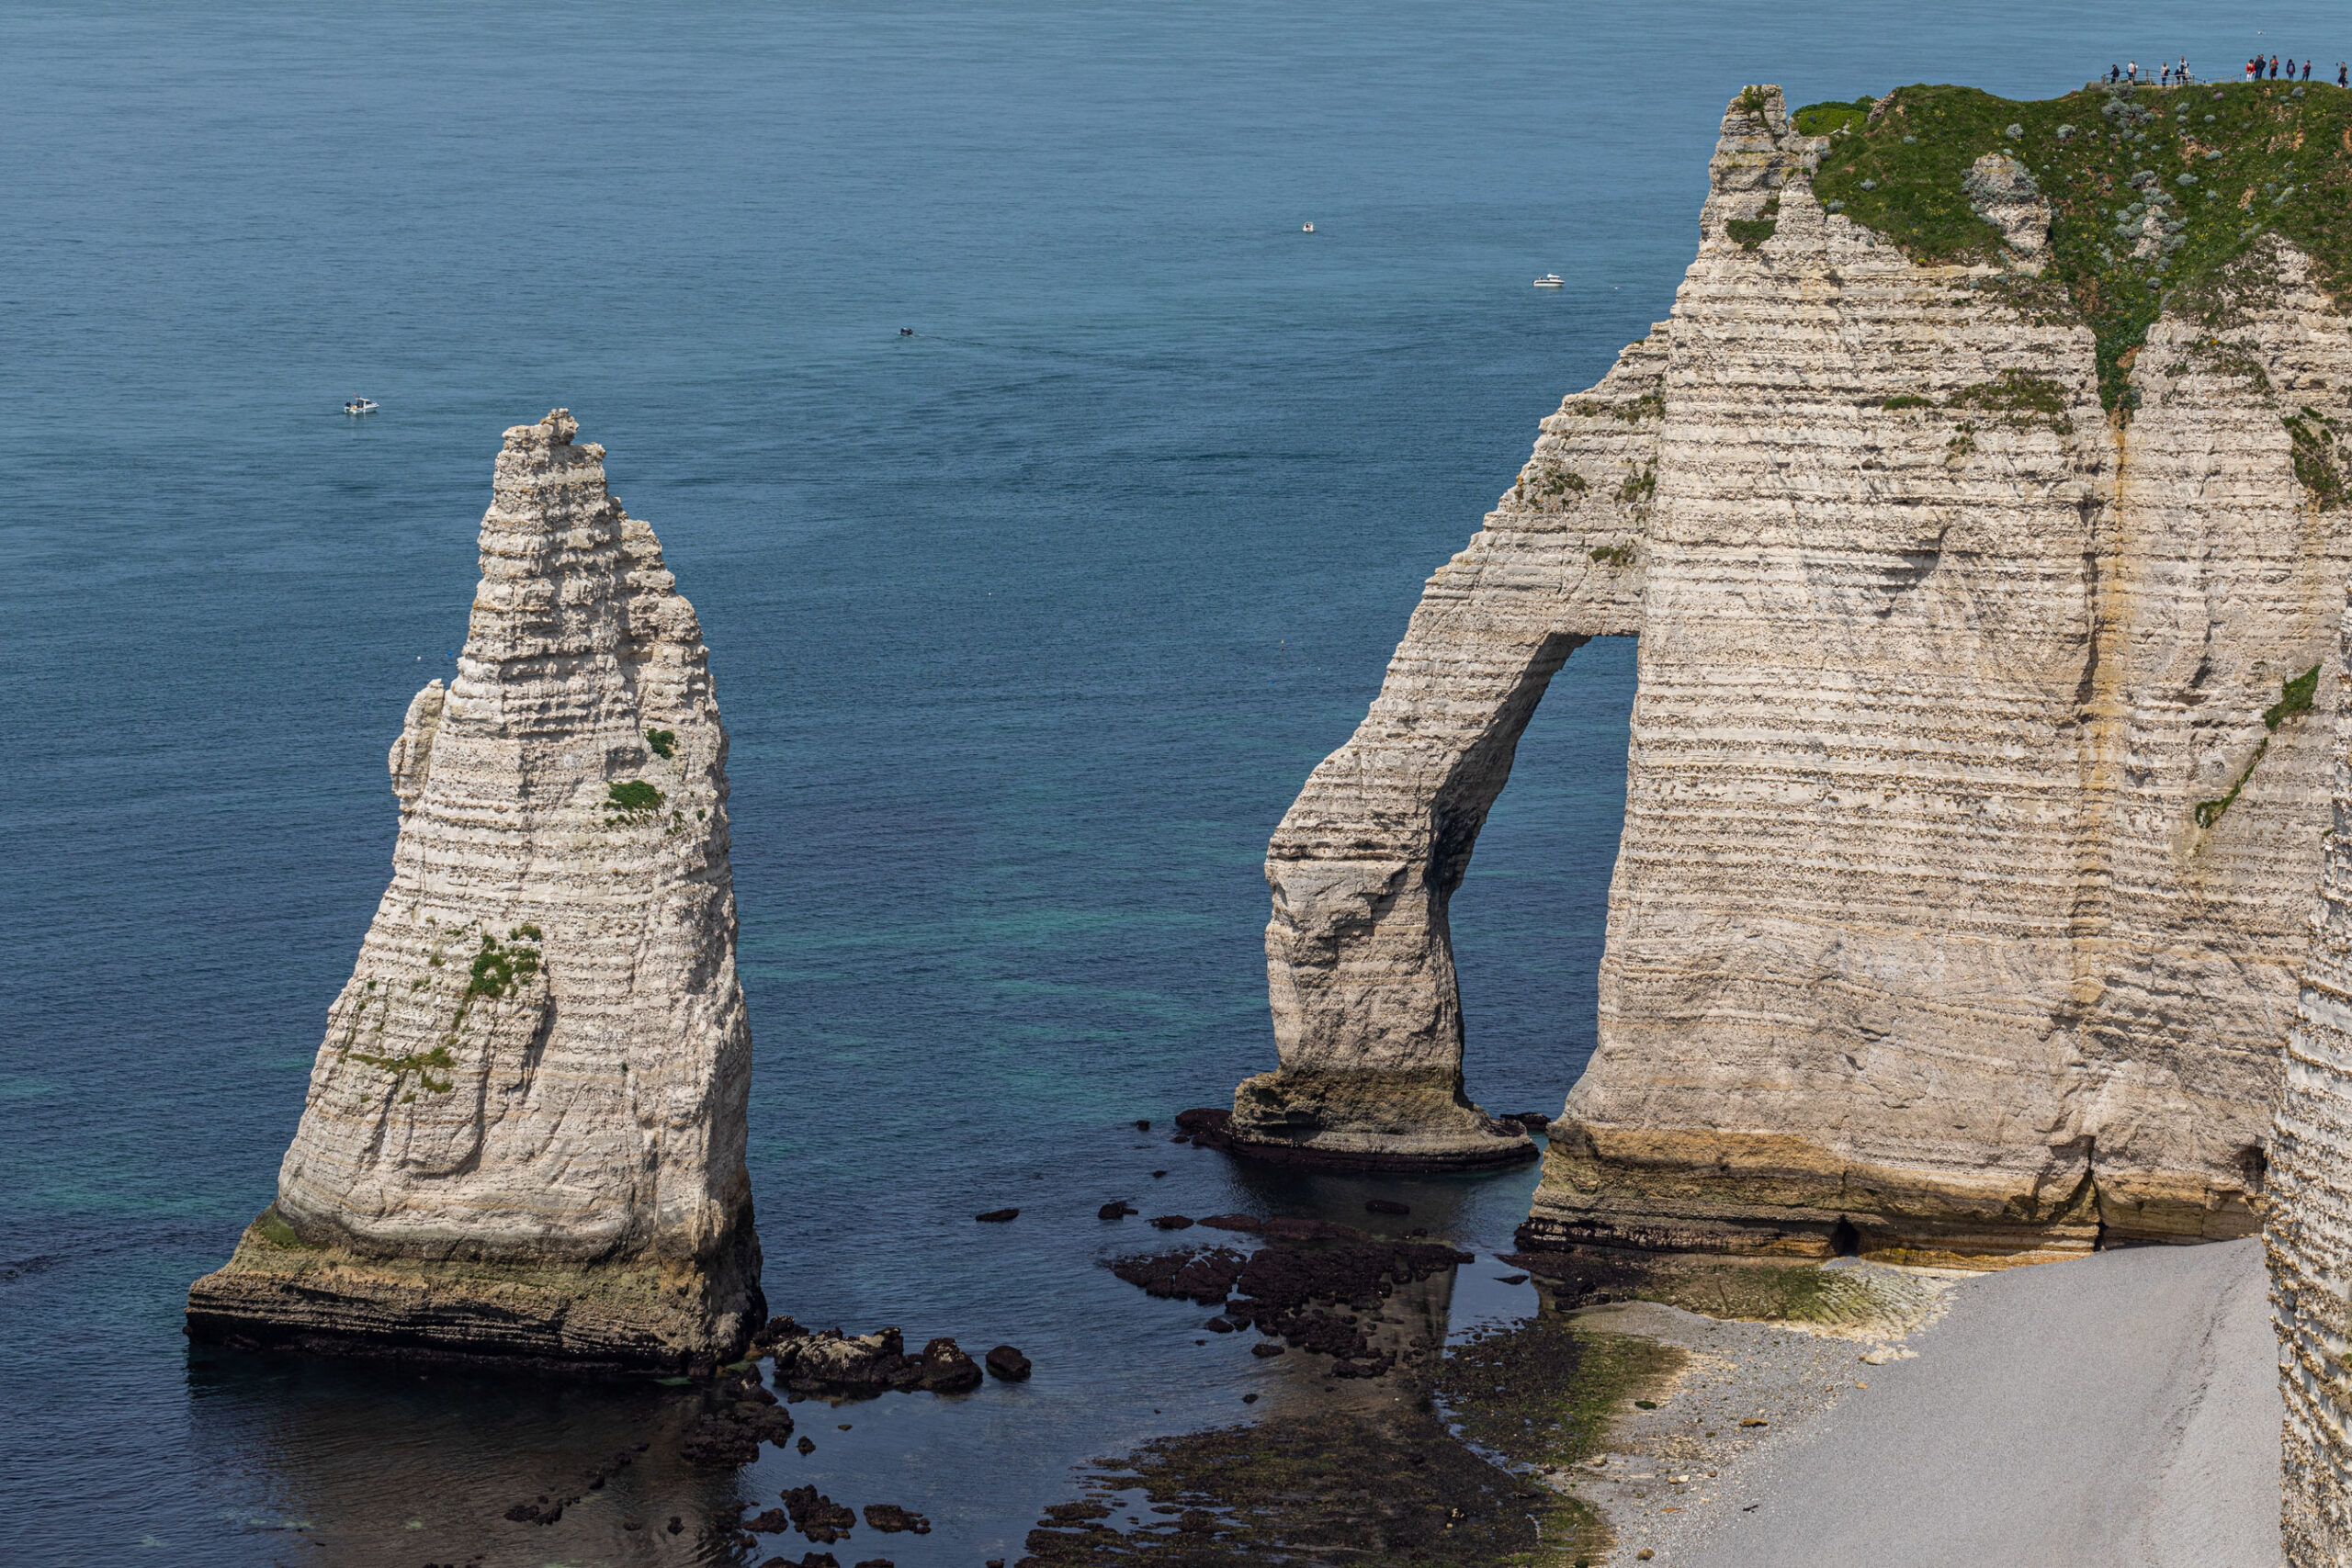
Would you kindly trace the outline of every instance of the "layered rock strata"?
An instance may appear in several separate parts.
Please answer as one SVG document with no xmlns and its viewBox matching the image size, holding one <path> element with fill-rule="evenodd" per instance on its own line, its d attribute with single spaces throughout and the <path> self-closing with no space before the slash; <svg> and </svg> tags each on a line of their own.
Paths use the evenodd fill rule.
<svg viewBox="0 0 2352 1568">
<path fill-rule="evenodd" d="M 2295 249 L 2265 238 L 2209 289 L 2168 304 L 2129 366 L 2130 417 L 2102 408 L 2093 332 L 2041 282 L 2050 220 L 2020 167 L 1979 160 L 1967 196 L 2005 243 L 1982 264 L 1923 265 L 1813 196 L 1824 141 L 1797 134 L 1769 87 L 1726 112 L 1693 261 L 1668 319 L 1544 423 L 1531 461 L 1468 547 L 1432 577 L 1363 726 L 1313 774 L 1270 845 L 1269 988 L 1281 1066 L 1237 1092 L 1237 1134 L 1349 1152 L 1471 1155 L 1491 1133 L 1461 1094 L 1462 1032 L 1445 909 L 1544 685 L 1588 637 L 1640 636 L 1623 833 L 1611 895 L 1597 1052 L 1555 1126 L 1524 1242 L 2027 1260 L 2122 1240 L 2191 1240 L 2249 1234 L 2261 1193 L 2266 1123 L 2319 847 L 2348 541 L 2334 499 L 2352 401 L 2352 337 Z"/>
<path fill-rule="evenodd" d="M 2271 1201 L 2265 1231 L 2284 1404 L 2282 1541 L 2292 1568 L 2335 1568 L 2352 1560 L 2352 732 L 2339 723 L 2334 744 L 2332 818 L 2309 925 L 2309 943 L 2275 1116 L 2268 1173 Z"/>
<path fill-rule="evenodd" d="M 401 817 L 392 878 L 329 1020 L 275 1202 L 246 1230 L 230 1264 L 191 1287 L 187 1327 L 200 1338 L 662 1366 L 736 1353 L 765 1316 L 744 1156 L 750 1035 L 736 971 L 723 731 L 695 611 L 677 592 L 651 528 L 606 494 L 602 446 L 575 445 L 576 423 L 561 410 L 506 432 L 481 536 L 481 577 L 455 682 L 419 692 L 389 759 Z"/>
</svg>

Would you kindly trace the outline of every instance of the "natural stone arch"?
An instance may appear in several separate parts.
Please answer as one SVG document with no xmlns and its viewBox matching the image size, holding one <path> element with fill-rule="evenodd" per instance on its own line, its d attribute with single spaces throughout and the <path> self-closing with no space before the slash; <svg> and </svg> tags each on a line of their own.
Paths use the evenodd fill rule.
<svg viewBox="0 0 2352 1568">
<path fill-rule="evenodd" d="M 1244 1154 L 1340 1166 L 1449 1168 L 1515 1163 L 1537 1152 L 1521 1127 L 1492 1119 L 1463 1093 L 1463 1027 L 1447 914 L 1487 814 L 1507 779 L 1519 739 L 1554 675 L 1589 637 L 1638 630 L 1644 528 L 1655 481 L 1663 331 L 1627 350 L 1606 379 L 1544 421 L 1532 457 L 1467 547 L 1431 576 L 1372 708 L 1351 739 L 1319 764 L 1273 836 L 1265 866 L 1273 905 L 1266 933 L 1270 1002 L 1280 1066 L 1240 1085 L 1227 1134 Z"/>
</svg>

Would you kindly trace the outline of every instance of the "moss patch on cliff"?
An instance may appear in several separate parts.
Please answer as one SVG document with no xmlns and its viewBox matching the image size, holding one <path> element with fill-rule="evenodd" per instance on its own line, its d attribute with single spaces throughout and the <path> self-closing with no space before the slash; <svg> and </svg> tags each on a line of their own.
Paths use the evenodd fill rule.
<svg viewBox="0 0 2352 1568">
<path fill-rule="evenodd" d="M 1799 130 L 1832 137 L 1814 185 L 1819 197 L 1926 263 L 1994 261 L 2003 250 L 1999 230 L 1980 216 L 1967 188 L 1971 167 L 1982 154 L 2007 152 L 2021 161 L 2052 209 L 2048 275 L 2096 334 L 2102 400 L 2111 412 L 2129 409 L 2128 357 L 2143 342 L 2166 298 L 2214 276 L 2272 231 L 2314 258 L 2322 283 L 2339 301 L 2352 301 L 2352 94 L 2321 83 L 2259 82 L 2173 87 L 2094 87 L 2041 102 L 2006 100 L 1970 87 L 1918 85 L 1898 88 L 1874 115 L 1857 125 L 1849 104 L 1815 104 L 1796 111 Z"/>
<path fill-rule="evenodd" d="M 2265 711 L 2263 719 L 2267 728 L 2275 732 L 2285 719 L 2311 711 L 2314 705 L 2317 682 L 2322 667 L 2316 664 L 2301 674 L 2282 682 L 2281 700 Z"/>
</svg>

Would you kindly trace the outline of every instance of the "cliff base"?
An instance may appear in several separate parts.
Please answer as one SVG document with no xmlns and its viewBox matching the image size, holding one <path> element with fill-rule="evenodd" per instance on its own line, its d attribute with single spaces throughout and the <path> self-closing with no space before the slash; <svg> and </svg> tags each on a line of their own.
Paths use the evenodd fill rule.
<svg viewBox="0 0 2352 1568">
<path fill-rule="evenodd" d="M 1246 1157 L 1335 1168 L 1412 1171 L 1466 1170 L 1512 1166 L 1536 1157 L 1541 1151 L 1520 1125 L 1493 1117 L 1463 1096 L 1457 1074 L 1404 1072 L 1306 1072 L 1281 1070 L 1247 1078 L 1237 1089 L 1232 1117 L 1210 1138 L 1196 1138 Z"/>
<path fill-rule="evenodd" d="M 563 1365 L 567 1370 L 682 1370 L 695 1362 L 734 1360 L 765 1318 L 759 1249 L 747 1213 L 707 1259 L 680 1264 L 639 1258 L 603 1263 L 518 1263 L 371 1258 L 340 1247 L 303 1244 L 272 1206 L 247 1227 L 230 1263 L 190 1287 L 186 1329 L 192 1339 L 243 1348 L 288 1348 L 329 1352 Z"/>
<path fill-rule="evenodd" d="M 2100 1203 L 2086 1161 L 2029 1172 L 1996 1169 L 1946 1175 L 1871 1166 L 1794 1135 L 1700 1131 L 1633 1131 L 1573 1122 L 1555 1125 L 1542 1182 L 1516 1240 L 1522 1250 L 1562 1249 L 1595 1245 L 1653 1251 L 1816 1258 L 1849 1253 L 1890 1263 L 1995 1269 L 2081 1256 L 2105 1242 L 2218 1239 L 2245 1233 L 2217 1210 L 2192 1230 L 2177 1204 L 2140 1205 L 2134 1214 L 2157 1211 L 2145 1235 L 2102 1230 Z"/>
</svg>

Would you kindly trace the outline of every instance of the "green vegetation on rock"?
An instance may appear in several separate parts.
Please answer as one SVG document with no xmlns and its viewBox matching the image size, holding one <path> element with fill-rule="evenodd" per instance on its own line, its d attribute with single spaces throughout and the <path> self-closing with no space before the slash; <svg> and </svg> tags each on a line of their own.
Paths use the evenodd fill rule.
<svg viewBox="0 0 2352 1568">
<path fill-rule="evenodd" d="M 495 938 L 484 932 L 481 949 L 472 961 L 470 979 L 466 995 L 499 998 L 512 994 L 519 984 L 527 982 L 540 969 L 541 954 L 537 948 L 526 943 L 539 937 L 537 927 L 519 927 L 509 933 L 514 946 L 501 946 Z"/>
<path fill-rule="evenodd" d="M 1725 229 L 1730 237 L 1747 250 L 1755 250 L 1776 232 L 1780 203 L 1777 196 L 1768 198 L 1758 220 L 1726 220 Z"/>
<path fill-rule="evenodd" d="M 273 1204 L 257 1217 L 253 1227 L 259 1238 L 271 1247 L 284 1250 L 314 1251 L 320 1249 L 301 1240 Z"/>
<path fill-rule="evenodd" d="M 617 818 L 633 820 L 642 820 L 649 818 L 662 807 L 665 798 L 662 791 L 650 783 L 641 780 L 607 784 L 608 796 L 603 804 L 605 810 Z"/>
<path fill-rule="evenodd" d="M 408 1053 L 394 1056 L 352 1052 L 351 1059 L 380 1068 L 392 1075 L 395 1084 L 408 1073 L 415 1072 L 421 1088 L 434 1093 L 448 1093 L 454 1082 L 447 1077 L 437 1080 L 432 1076 L 434 1070 L 447 1071 L 456 1065 L 447 1043 L 443 1043 L 423 1053 Z"/>
<path fill-rule="evenodd" d="M 674 755 L 676 741 L 675 731 L 664 729 L 652 729 L 646 732 L 646 739 L 650 749 L 661 758 L 669 759 Z"/>
<path fill-rule="evenodd" d="M 2282 698 L 2265 711 L 2262 716 L 2266 727 L 2274 732 L 2286 718 L 2312 711 L 2314 704 L 2317 682 L 2322 667 L 2316 664 L 2301 674 L 2282 682 Z"/>
<path fill-rule="evenodd" d="M 2320 283 L 2338 300 L 2352 300 L 2352 92 L 2280 81 L 2172 87 L 2093 87 L 2050 100 L 2019 102 L 1954 85 L 1899 87 L 1872 117 L 1857 119 L 1855 104 L 1815 104 L 1795 111 L 1799 130 L 1831 138 L 1814 183 L 1818 197 L 1926 263 L 1993 262 L 2003 249 L 1999 231 L 1978 214 L 1968 186 L 1973 162 L 1985 153 L 2008 153 L 2020 161 L 2053 211 L 2047 280 L 2095 334 L 2102 401 L 2110 412 L 2128 412 L 2130 360 L 2169 295 L 2186 310 L 2210 307 L 2196 287 L 2215 277 L 2264 235 L 2274 232 L 2314 259 Z M 2312 484 L 2314 495 L 2343 493 Z"/>
<path fill-rule="evenodd" d="M 2292 464 L 2299 481 L 2310 495 L 2316 510 L 2332 510 L 2344 505 L 2347 495 L 2344 457 L 2334 423 L 2306 404 L 2295 414 L 2281 419 L 2290 437 Z"/>
<path fill-rule="evenodd" d="M 2281 699 L 2265 710 L 2261 717 L 2267 730 L 2275 733 L 2284 720 L 2311 711 L 2314 705 L 2317 683 L 2323 666 L 2315 665 L 2299 675 L 2283 681 Z M 2240 795 L 2266 753 L 2271 738 L 2265 735 L 2229 791 L 2222 796 L 2197 803 L 2192 813 L 2199 829 L 2214 827 Z"/>
</svg>

